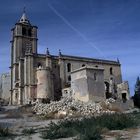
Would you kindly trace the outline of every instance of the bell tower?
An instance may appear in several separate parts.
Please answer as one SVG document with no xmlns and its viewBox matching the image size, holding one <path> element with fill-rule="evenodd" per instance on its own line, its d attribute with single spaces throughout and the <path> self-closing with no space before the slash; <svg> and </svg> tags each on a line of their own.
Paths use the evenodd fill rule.
<svg viewBox="0 0 140 140">
<path fill-rule="evenodd" d="M 37 27 L 32 25 L 26 15 L 25 8 L 19 21 L 16 23 L 14 28 L 11 29 L 12 33 L 11 50 L 11 88 L 11 104 L 21 104 L 22 100 L 22 97 L 24 93 L 24 60 L 26 56 L 27 52 L 33 55 L 37 54 Z M 18 101 L 19 103 L 16 102 Z"/>
<path fill-rule="evenodd" d="M 26 48 L 29 46 L 32 46 L 32 53 L 37 53 L 37 28 L 36 26 L 32 26 L 26 15 L 25 10 L 24 11 L 18 23 L 16 23 L 14 28 L 12 30 L 12 39 L 13 53 L 12 51 L 13 55 L 13 63 L 14 63 L 18 62 L 19 58 L 24 57 L 25 57 Z"/>
</svg>

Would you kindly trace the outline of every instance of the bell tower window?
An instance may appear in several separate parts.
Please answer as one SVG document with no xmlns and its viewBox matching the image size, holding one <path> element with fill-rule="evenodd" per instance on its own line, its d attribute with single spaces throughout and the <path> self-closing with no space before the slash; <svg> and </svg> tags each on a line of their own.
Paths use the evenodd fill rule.
<svg viewBox="0 0 140 140">
<path fill-rule="evenodd" d="M 69 74 L 68 79 L 69 83 L 71 80 L 71 76 Z"/>
<path fill-rule="evenodd" d="M 32 36 L 32 32 L 30 28 L 28 31 L 28 36 L 32 37 L 30 36 Z"/>
<path fill-rule="evenodd" d="M 26 28 L 23 27 L 22 30 L 22 35 L 26 35 Z"/>
</svg>

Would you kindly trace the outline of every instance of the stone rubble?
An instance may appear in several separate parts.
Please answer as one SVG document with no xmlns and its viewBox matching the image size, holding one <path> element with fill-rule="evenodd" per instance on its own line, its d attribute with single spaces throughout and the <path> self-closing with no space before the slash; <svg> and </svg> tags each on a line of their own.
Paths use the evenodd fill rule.
<svg viewBox="0 0 140 140">
<path fill-rule="evenodd" d="M 109 109 L 104 110 L 101 105 L 101 103 L 85 103 L 80 101 L 76 101 L 71 97 L 64 97 L 59 101 L 53 101 L 48 104 L 38 103 L 37 102 L 33 108 L 33 110 L 36 114 L 41 115 L 46 115 L 51 113 L 55 113 L 61 115 L 59 114 L 63 114 L 63 115 L 68 117 L 73 116 L 77 114 L 77 115 L 82 117 L 83 116 L 89 116 L 87 117 L 92 116 L 97 114 L 106 113 L 114 113 L 114 111 L 110 111 Z M 107 104 L 109 104 L 109 100 L 108 99 Z"/>
</svg>

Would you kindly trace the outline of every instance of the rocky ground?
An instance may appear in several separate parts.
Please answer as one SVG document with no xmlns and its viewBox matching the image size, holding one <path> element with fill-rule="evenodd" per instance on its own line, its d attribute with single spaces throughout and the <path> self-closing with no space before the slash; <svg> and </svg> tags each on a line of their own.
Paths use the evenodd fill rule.
<svg viewBox="0 0 140 140">
<path fill-rule="evenodd" d="M 113 100 L 107 100 L 107 101 L 103 103 L 94 104 L 88 103 L 90 104 L 84 104 L 81 102 L 72 101 L 72 99 L 70 98 L 63 98 L 61 101 L 57 102 L 50 102 L 52 103 L 46 105 L 44 104 L 36 103 L 34 107 L 28 106 L 16 107 L 18 106 L 7 106 L 1 107 L 0 112 L 0 126 L 3 127 L 8 127 L 11 132 L 12 130 L 12 133 L 19 135 L 15 137 L 2 138 L 0 137 L 1 140 L 5 139 L 10 140 L 8 139 L 15 140 L 27 140 L 25 139 L 32 140 L 41 140 L 39 132 L 43 130 L 44 127 L 48 126 L 48 124 L 52 121 L 56 122 L 56 124 L 60 117 L 61 119 L 65 117 L 74 117 L 74 115 L 76 115 L 75 117 L 79 116 L 86 116 L 90 117 L 90 115 L 98 115 L 104 113 L 113 113 L 116 111 L 109 110 L 110 102 L 113 102 Z M 105 140 L 140 140 L 140 128 L 136 128 L 134 129 L 122 130 L 121 132 L 120 130 L 114 131 L 110 131 L 105 134 L 104 137 Z M 52 115 L 51 112 L 54 112 L 54 116 L 53 120 L 49 119 L 45 120 L 40 119 L 37 114 L 45 115 L 50 114 Z M 33 128 L 36 132 L 35 134 L 27 135 L 26 136 L 23 132 L 24 129 L 30 129 Z M 72 138 L 68 138 L 70 139 L 69 140 L 72 140 Z M 68 140 L 68 139 L 64 139 L 64 140 Z"/>
<path fill-rule="evenodd" d="M 36 115 L 32 113 L 32 109 L 31 107 L 27 107 L 23 108 L 24 107 L 9 106 L 5 106 L 4 108 L 3 106 L 0 112 L 0 126 L 4 128 L 4 127 L 8 127 L 10 131 L 14 134 L 18 135 L 17 137 L 7 138 L 7 139 L 10 139 L 15 140 L 19 138 L 24 139 L 29 137 L 29 139 L 31 139 L 30 136 L 23 136 L 25 135 L 21 132 L 25 129 L 30 129 L 32 128 L 36 130 L 36 132 L 40 131 L 43 127 L 46 127 L 50 122 L 50 120 L 39 120 L 37 116 L 36 118 Z M 38 134 L 35 134 L 35 135 L 31 137 L 34 137 L 34 140 L 38 140 L 39 139 Z M 53 120 L 54 122 L 58 120 Z"/>
<path fill-rule="evenodd" d="M 95 115 L 97 115 L 105 113 L 111 113 L 109 114 L 115 113 L 116 110 L 113 110 L 111 107 L 111 102 L 114 102 L 114 99 L 110 99 L 105 101 L 106 102 L 94 103 L 84 103 L 80 101 L 76 101 L 71 97 L 66 97 L 68 96 L 64 97 L 59 101 L 53 101 L 48 104 L 36 103 L 36 104 L 33 109 L 35 113 L 40 114 L 38 115 L 43 115 L 45 116 L 50 114 L 50 115 L 55 117 L 53 118 L 70 117 L 89 117 Z"/>
</svg>

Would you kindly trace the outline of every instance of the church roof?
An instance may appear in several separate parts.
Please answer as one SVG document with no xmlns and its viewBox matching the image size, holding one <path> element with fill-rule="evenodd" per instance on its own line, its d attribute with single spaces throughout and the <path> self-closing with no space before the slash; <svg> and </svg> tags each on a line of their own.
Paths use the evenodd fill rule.
<svg viewBox="0 0 140 140">
<path fill-rule="evenodd" d="M 84 61 L 92 62 L 97 63 L 106 64 L 117 65 L 121 65 L 120 62 L 111 60 L 102 59 L 98 59 L 86 57 L 76 56 L 62 55 L 61 54 L 61 59 L 63 59 L 67 60 L 67 59 L 71 60 Z"/>
</svg>

